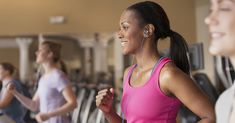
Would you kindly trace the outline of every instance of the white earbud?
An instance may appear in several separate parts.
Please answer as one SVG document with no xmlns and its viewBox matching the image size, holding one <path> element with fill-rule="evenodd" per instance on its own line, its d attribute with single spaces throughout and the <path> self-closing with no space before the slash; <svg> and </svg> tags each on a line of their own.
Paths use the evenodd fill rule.
<svg viewBox="0 0 235 123">
<path fill-rule="evenodd" d="M 148 35 L 149 31 L 145 29 L 144 32 L 144 36 L 146 39 L 149 35 L 149 33 Z"/>
</svg>

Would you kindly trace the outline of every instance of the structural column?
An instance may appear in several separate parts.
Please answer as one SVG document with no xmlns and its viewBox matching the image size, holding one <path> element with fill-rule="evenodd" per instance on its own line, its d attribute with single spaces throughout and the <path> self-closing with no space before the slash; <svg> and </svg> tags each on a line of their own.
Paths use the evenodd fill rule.
<svg viewBox="0 0 235 123">
<path fill-rule="evenodd" d="M 94 50 L 94 64 L 95 70 L 94 68 L 95 73 L 100 72 L 106 72 L 104 73 L 108 72 L 107 51 L 108 42 L 111 38 L 110 34 L 100 34 L 98 35 L 96 36 L 98 37 L 95 37 Z"/>
<path fill-rule="evenodd" d="M 32 42 L 32 39 L 30 38 L 16 38 L 16 43 L 18 44 L 20 52 L 20 78 L 23 83 L 29 80 L 30 75 L 30 71 L 29 73 L 30 70 L 29 59 L 29 47 Z"/>
<path fill-rule="evenodd" d="M 92 72 L 91 71 L 92 64 L 91 57 L 91 49 L 93 46 L 94 38 L 89 38 L 83 39 L 85 38 L 79 38 L 79 41 L 78 41 L 82 48 L 84 48 L 84 64 L 85 62 L 84 66 L 85 70 L 85 74 L 86 76 L 90 76 Z"/>
<path fill-rule="evenodd" d="M 121 45 L 120 40 L 116 34 L 114 36 L 114 70 L 115 82 L 117 82 L 121 81 L 123 77 L 124 65 L 124 60 L 122 52 L 122 48 Z"/>
<path fill-rule="evenodd" d="M 38 40 L 39 44 L 42 44 L 45 40 L 42 33 L 41 32 L 38 36 Z"/>
</svg>

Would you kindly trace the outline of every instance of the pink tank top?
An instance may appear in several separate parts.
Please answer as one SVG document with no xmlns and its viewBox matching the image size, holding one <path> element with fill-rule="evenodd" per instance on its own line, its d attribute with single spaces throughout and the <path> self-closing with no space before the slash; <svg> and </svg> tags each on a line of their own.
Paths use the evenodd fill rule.
<svg viewBox="0 0 235 123">
<path fill-rule="evenodd" d="M 168 58 L 163 58 L 158 62 L 157 66 L 153 69 L 151 77 L 149 79 L 143 86 L 139 87 L 134 87 L 130 86 L 129 80 L 130 80 L 132 73 L 136 66 L 137 65 L 133 65 L 130 69 L 128 74 L 125 80 L 124 79 L 123 94 L 121 106 L 124 117 L 127 121 L 129 123 L 176 123 L 176 117 L 181 104 L 181 102 L 176 98 L 170 97 L 165 95 L 161 90 L 159 84 L 159 75 L 161 70 L 164 66 L 167 63 L 173 61 Z"/>
</svg>

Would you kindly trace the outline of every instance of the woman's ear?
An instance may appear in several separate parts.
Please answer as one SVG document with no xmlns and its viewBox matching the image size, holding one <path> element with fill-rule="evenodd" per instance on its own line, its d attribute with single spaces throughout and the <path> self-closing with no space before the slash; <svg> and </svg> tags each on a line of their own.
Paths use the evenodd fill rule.
<svg viewBox="0 0 235 123">
<path fill-rule="evenodd" d="M 48 55 L 49 58 L 53 58 L 53 52 L 50 51 Z"/>
<path fill-rule="evenodd" d="M 149 30 L 149 35 L 152 36 L 154 34 L 155 28 L 153 24 L 148 24 L 149 28 L 148 26 Z"/>
<path fill-rule="evenodd" d="M 5 75 L 11 75 L 10 71 L 8 70 L 6 70 L 4 71 Z"/>
<path fill-rule="evenodd" d="M 148 32 L 148 36 L 152 36 L 154 34 L 155 28 L 153 24 L 147 24 L 144 29 L 144 32 Z"/>
</svg>

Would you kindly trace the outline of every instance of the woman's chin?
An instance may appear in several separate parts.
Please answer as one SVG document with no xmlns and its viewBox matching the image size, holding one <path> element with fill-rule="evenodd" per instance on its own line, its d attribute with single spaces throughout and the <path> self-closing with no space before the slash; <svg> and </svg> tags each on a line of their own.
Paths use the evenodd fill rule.
<svg viewBox="0 0 235 123">
<path fill-rule="evenodd" d="M 128 55 L 130 53 L 128 51 L 124 50 L 122 52 L 123 55 Z"/>
<path fill-rule="evenodd" d="M 218 49 L 219 48 L 210 47 L 209 50 L 210 54 L 217 56 L 216 55 L 224 56 L 225 55 L 222 50 Z"/>
<path fill-rule="evenodd" d="M 43 63 L 39 60 L 36 60 L 37 65 L 38 64 L 39 64 Z"/>
</svg>

